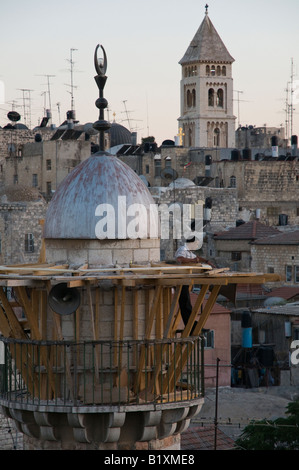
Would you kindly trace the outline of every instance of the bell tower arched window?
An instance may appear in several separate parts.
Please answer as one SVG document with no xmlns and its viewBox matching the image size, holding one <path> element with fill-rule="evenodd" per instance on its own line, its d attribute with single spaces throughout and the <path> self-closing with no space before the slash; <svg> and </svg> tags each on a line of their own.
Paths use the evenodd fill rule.
<svg viewBox="0 0 299 470">
<path fill-rule="evenodd" d="M 208 92 L 208 105 L 212 107 L 214 106 L 214 89 L 210 88 Z"/>
<path fill-rule="evenodd" d="M 223 89 L 218 89 L 217 94 L 217 107 L 219 107 L 223 108 L 224 98 L 224 96 Z"/>
</svg>

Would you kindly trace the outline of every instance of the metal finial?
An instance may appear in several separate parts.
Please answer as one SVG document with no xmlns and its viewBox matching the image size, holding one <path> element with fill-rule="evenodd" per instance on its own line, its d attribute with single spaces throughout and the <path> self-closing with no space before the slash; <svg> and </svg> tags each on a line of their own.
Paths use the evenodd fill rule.
<svg viewBox="0 0 299 470">
<path fill-rule="evenodd" d="M 208 4 L 205 5 L 206 12 L 205 12 L 207 16 L 208 12 Z"/>
<path fill-rule="evenodd" d="M 106 131 L 110 129 L 111 125 L 109 122 L 104 119 L 104 110 L 107 108 L 108 104 L 107 100 L 104 97 L 104 89 L 107 78 L 106 74 L 107 66 L 107 57 L 103 46 L 98 44 L 95 50 L 94 57 L 94 63 L 97 74 L 94 78 L 97 84 L 99 91 L 99 97 L 96 101 L 96 106 L 100 111 L 99 115 L 99 119 L 92 125 L 100 134 L 100 150 L 103 151 L 105 150 L 105 142 L 104 135 Z M 104 54 L 103 59 L 98 60 L 97 53 L 100 46 Z"/>
<path fill-rule="evenodd" d="M 106 74 L 107 66 L 107 58 L 105 50 L 102 45 L 100 45 L 98 44 L 95 50 L 94 57 L 94 62 L 96 71 L 99 76 L 103 76 Z M 97 53 L 99 48 L 100 46 L 102 50 L 104 55 L 103 59 L 98 59 Z"/>
</svg>

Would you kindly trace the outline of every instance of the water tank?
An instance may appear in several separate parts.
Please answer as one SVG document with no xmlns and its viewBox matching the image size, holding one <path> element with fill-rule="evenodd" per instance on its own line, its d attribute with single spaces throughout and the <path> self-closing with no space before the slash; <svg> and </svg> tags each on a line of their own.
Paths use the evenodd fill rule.
<svg viewBox="0 0 299 470">
<path fill-rule="evenodd" d="M 236 161 L 240 160 L 240 151 L 237 149 L 235 149 L 231 151 L 231 159 L 232 161 Z"/>
<path fill-rule="evenodd" d="M 241 327 L 243 328 L 247 328 L 252 326 L 252 324 L 251 315 L 249 311 L 243 311 L 241 317 Z"/>
<path fill-rule="evenodd" d="M 242 156 L 243 160 L 251 160 L 251 149 L 249 148 L 244 148 L 242 152 Z"/>
</svg>

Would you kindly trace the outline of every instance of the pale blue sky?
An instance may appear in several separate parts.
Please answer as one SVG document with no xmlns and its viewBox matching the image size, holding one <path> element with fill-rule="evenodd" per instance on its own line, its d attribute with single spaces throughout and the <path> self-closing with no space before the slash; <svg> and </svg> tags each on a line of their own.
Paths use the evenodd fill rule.
<svg viewBox="0 0 299 470">
<path fill-rule="evenodd" d="M 146 135 L 154 135 L 159 145 L 166 139 L 173 139 L 177 132 L 177 119 L 180 114 L 180 88 L 181 68 L 178 64 L 204 17 L 206 1 L 200 0 L 129 0 L 52 0 L 48 2 L 15 0 L 1 4 L 0 29 L 0 78 L 5 84 L 5 104 L 0 104 L 0 126 L 7 123 L 6 113 L 12 106 L 7 103 L 16 100 L 18 106 L 17 110 L 23 116 L 22 88 L 31 90 L 31 124 L 35 127 L 43 115 L 44 104 L 49 105 L 43 94 L 47 89 L 47 78 L 43 75 L 56 75 L 50 78 L 51 103 L 54 123 L 59 124 L 57 103 L 60 103 L 60 115 L 63 120 L 70 105 L 70 89 L 66 84 L 70 83 L 69 62 L 71 48 L 77 49 L 73 54 L 74 63 L 75 105 L 77 117 L 81 123 L 95 121 L 99 115 L 94 104 L 98 94 L 94 78 L 93 54 L 97 43 L 103 44 L 108 56 L 108 79 L 104 94 L 109 103 L 109 118 L 113 121 L 113 112 L 117 122 L 129 127 L 125 110 L 126 105 L 132 130 L 137 130 L 139 140 Z M 243 92 L 240 96 L 240 117 L 242 125 L 276 126 L 285 125 L 285 90 L 291 74 L 291 57 L 294 62 L 295 104 L 299 99 L 299 53 L 299 0 L 208 0 L 210 18 L 235 61 L 233 66 L 234 88 Z M 294 112 L 294 134 L 299 134 L 299 102 Z M 235 101 L 235 116 L 239 110 Z"/>
</svg>

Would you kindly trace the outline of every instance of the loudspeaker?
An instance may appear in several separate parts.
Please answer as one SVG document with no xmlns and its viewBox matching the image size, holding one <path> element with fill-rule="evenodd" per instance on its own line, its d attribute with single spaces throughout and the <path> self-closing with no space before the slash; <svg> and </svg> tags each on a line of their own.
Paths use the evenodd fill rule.
<svg viewBox="0 0 299 470">
<path fill-rule="evenodd" d="M 49 293 L 48 302 L 52 310 L 61 315 L 68 315 L 74 313 L 79 306 L 81 301 L 80 292 L 75 288 L 69 288 L 66 283 L 61 283 L 54 286 Z"/>
</svg>

